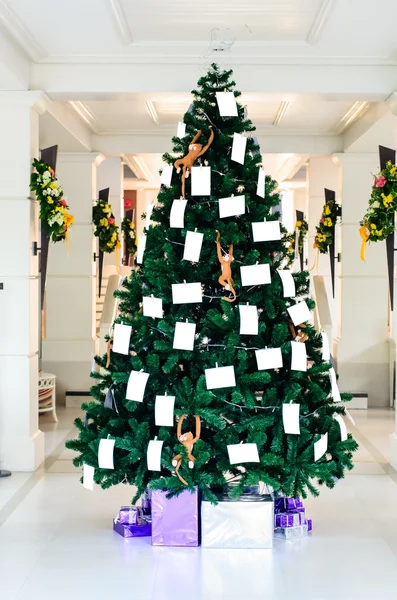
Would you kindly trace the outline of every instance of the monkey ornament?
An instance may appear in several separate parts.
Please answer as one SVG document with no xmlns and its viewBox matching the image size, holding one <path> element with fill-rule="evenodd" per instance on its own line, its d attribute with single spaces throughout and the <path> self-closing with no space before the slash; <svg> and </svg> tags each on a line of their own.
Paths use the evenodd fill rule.
<svg viewBox="0 0 397 600">
<path fill-rule="evenodd" d="M 216 243 L 217 247 L 217 251 L 218 259 L 221 265 L 222 273 L 218 279 L 219 283 L 228 291 L 231 291 L 233 295 L 233 298 L 229 298 L 225 297 L 223 299 L 228 302 L 234 302 L 236 299 L 236 293 L 233 287 L 234 282 L 232 278 L 231 267 L 231 262 L 234 260 L 233 255 L 233 245 L 230 245 L 228 254 L 223 254 L 221 248 L 220 239 L 221 235 L 219 231 L 217 231 Z"/>
<path fill-rule="evenodd" d="M 214 138 L 214 133 L 211 127 L 210 137 L 207 144 L 203 147 L 202 145 L 197 143 L 197 141 L 203 133 L 199 130 L 189 145 L 189 150 L 188 154 L 184 157 L 175 161 L 174 165 L 178 174 L 183 166 L 182 175 L 182 198 L 185 199 L 185 180 L 189 175 L 189 171 L 193 165 L 196 159 L 204 154 L 210 146 Z"/>
<path fill-rule="evenodd" d="M 193 439 L 193 435 L 190 431 L 182 435 L 182 425 L 187 415 L 183 415 L 179 420 L 177 428 L 177 437 L 180 442 L 186 448 L 187 452 L 188 464 L 189 468 L 193 468 L 195 459 L 192 453 L 193 447 L 196 442 L 200 439 L 201 425 L 201 421 L 199 416 L 195 415 L 196 425 L 196 435 Z M 176 474 L 181 482 L 185 485 L 189 485 L 182 477 L 179 473 L 179 469 L 181 465 L 183 456 L 180 453 L 173 458 L 172 463 L 173 466 L 176 467 Z"/>
<path fill-rule="evenodd" d="M 301 330 L 306 328 L 307 327 L 303 324 L 298 325 L 299 328 L 296 333 L 296 331 L 293 324 L 291 320 L 289 320 L 289 327 L 291 334 L 293 338 L 296 342 L 301 342 L 303 343 L 307 341 L 308 337 L 308 335 Z"/>
</svg>

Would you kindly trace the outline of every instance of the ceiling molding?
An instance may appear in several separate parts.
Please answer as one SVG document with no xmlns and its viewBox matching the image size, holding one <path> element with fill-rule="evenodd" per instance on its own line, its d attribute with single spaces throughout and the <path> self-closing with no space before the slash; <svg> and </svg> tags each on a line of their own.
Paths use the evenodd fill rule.
<svg viewBox="0 0 397 600">
<path fill-rule="evenodd" d="M 76 112 L 80 119 L 84 121 L 95 134 L 100 134 L 101 132 L 100 126 L 98 121 L 91 111 L 88 108 L 84 102 L 80 101 L 74 101 L 70 100 L 72 101 L 68 101 L 69 106 Z"/>
<path fill-rule="evenodd" d="M 145 100 L 145 105 L 150 118 L 158 127 L 160 123 L 159 119 L 158 114 L 155 107 L 153 102 L 150 100 Z"/>
<path fill-rule="evenodd" d="M 47 57 L 47 53 L 31 33 L 20 21 L 11 10 L 8 4 L 5 0 L 0 0 L 0 21 L 11 35 L 17 44 L 21 47 L 31 60 L 38 63 Z"/>
<path fill-rule="evenodd" d="M 331 10 L 334 4 L 334 0 L 323 0 L 322 4 L 317 15 L 309 33 L 306 40 L 308 44 L 313 45 L 319 41 L 331 12 Z"/>
<path fill-rule="evenodd" d="M 133 39 L 131 31 L 125 18 L 122 9 L 120 5 L 119 0 L 108 0 L 108 2 L 117 31 L 121 40 L 124 45 L 129 45 L 133 44 Z"/>
<path fill-rule="evenodd" d="M 121 154 L 122 159 L 128 166 L 135 176 L 140 182 L 148 182 L 152 180 L 153 176 L 143 157 L 140 156 Z"/>
<path fill-rule="evenodd" d="M 288 101 L 282 101 L 280 104 L 273 122 L 273 126 L 276 127 L 278 126 L 282 119 L 285 115 L 288 109 L 290 102 Z"/>
<path fill-rule="evenodd" d="M 370 105 L 370 102 L 364 101 L 355 101 L 349 109 L 336 125 L 332 128 L 332 132 L 338 135 L 342 133 L 346 129 L 359 119 L 368 109 Z"/>
</svg>

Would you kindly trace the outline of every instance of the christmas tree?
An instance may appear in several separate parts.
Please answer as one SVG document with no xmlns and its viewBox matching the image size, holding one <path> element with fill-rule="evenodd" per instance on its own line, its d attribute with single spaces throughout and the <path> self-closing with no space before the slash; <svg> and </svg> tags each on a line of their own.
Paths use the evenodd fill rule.
<svg viewBox="0 0 397 600">
<path fill-rule="evenodd" d="M 288 235 L 273 208 L 280 204 L 277 183 L 262 171 L 259 145 L 251 134 L 255 129 L 242 106 L 234 101 L 240 96 L 231 77 L 233 71 L 221 71 L 215 64 L 198 82 L 189 111 L 184 115 L 185 137 L 173 137 L 173 154 L 165 154 L 163 159 L 173 170 L 170 185 L 162 185 L 146 236 L 142 262 L 116 293 L 120 300 L 120 314 L 116 321 L 128 335 L 126 355 L 116 351 L 116 328 L 109 357 L 95 357 L 101 371 L 91 375 L 99 381 L 92 388 L 93 400 L 82 405 L 87 420 L 76 419 L 79 437 L 66 445 L 79 453 L 74 462 L 75 466 L 89 465 L 95 468 L 94 480 L 104 488 L 123 482 L 137 487 L 134 502 L 147 486 L 175 493 L 198 486 L 208 500 L 217 501 L 213 491 L 235 479 L 231 494 L 237 498 L 245 486 L 264 482 L 276 492 L 291 496 L 318 495 L 318 483 L 332 488 L 347 468 L 352 469 L 352 453 L 358 446 L 345 429 L 342 416 L 345 412 L 331 363 L 324 359 L 324 337 L 306 321 L 315 304 L 309 296 L 308 273 L 288 271 Z M 114 440 L 114 469 L 99 467 L 98 451 L 101 440 Z M 150 444 L 161 450 L 161 466 L 153 466 L 153 459 L 146 456 Z M 211 193 L 202 188 L 208 183 L 206 167 L 210 168 Z M 191 256 L 193 236 L 196 256 Z"/>
</svg>

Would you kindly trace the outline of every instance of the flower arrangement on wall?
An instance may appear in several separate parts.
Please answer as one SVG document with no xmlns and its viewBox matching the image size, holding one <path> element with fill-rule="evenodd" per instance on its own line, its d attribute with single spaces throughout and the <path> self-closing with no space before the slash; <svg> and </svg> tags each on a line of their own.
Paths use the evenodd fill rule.
<svg viewBox="0 0 397 600">
<path fill-rule="evenodd" d="M 99 250 L 110 254 L 121 247 L 119 234 L 119 230 L 116 224 L 115 219 L 110 204 L 104 200 L 99 199 L 93 208 L 93 222 L 95 226 L 94 234 L 99 240 Z"/>
<path fill-rule="evenodd" d="M 299 254 L 303 253 L 304 245 L 304 241 L 308 233 L 308 222 L 303 219 L 297 221 L 295 225 L 295 234 L 298 231 L 298 250 Z M 295 254 L 295 245 L 296 235 L 292 238 L 290 252 Z"/>
<path fill-rule="evenodd" d="M 134 256 L 137 250 L 137 242 L 135 226 L 133 221 L 126 217 L 123 218 L 121 225 L 121 230 L 124 236 L 125 243 L 126 249 L 126 253 L 129 257 Z"/>
<path fill-rule="evenodd" d="M 397 166 L 389 160 L 386 165 L 375 178 L 373 184 L 367 212 L 360 222 L 360 234 L 362 238 L 361 259 L 365 261 L 365 246 L 368 241 L 377 242 L 386 239 L 394 230 L 394 215 L 397 208 Z"/>
<path fill-rule="evenodd" d="M 316 226 L 316 234 L 313 247 L 318 249 L 321 254 L 326 254 L 334 240 L 334 228 L 336 224 L 337 217 L 340 211 L 340 206 L 332 199 L 327 199 L 324 205 L 321 218 L 318 226 Z"/>
<path fill-rule="evenodd" d="M 35 192 L 38 201 L 40 205 L 40 217 L 42 226 L 53 243 L 68 239 L 68 233 L 74 221 L 74 217 L 68 211 L 69 207 L 63 195 L 63 189 L 56 177 L 53 169 L 45 162 L 34 159 L 32 166 L 34 170 L 31 175 L 30 185 L 30 189 Z"/>
</svg>

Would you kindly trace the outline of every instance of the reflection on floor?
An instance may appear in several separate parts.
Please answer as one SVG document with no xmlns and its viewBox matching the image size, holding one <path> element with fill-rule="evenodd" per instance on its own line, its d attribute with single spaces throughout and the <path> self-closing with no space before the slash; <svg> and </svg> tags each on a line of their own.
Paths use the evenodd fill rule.
<svg viewBox="0 0 397 600">
<path fill-rule="evenodd" d="M 390 600 L 397 597 L 397 473 L 388 466 L 388 437 L 394 426 L 394 412 L 389 410 L 352 411 L 357 426 L 349 426 L 361 446 L 356 455 L 356 468 L 345 480 L 338 482 L 334 490 L 324 490 L 319 498 L 306 500 L 306 507 L 314 522 L 314 531 L 311 537 L 291 542 L 277 541 L 273 551 L 231 551 L 170 548 L 152 548 L 148 539 L 124 540 L 111 530 L 111 521 L 121 504 L 130 502 L 131 489 L 123 486 L 106 491 L 98 489 L 91 493 L 83 489 L 79 482 L 79 474 L 71 463 L 72 453 L 64 449 L 64 441 L 73 435 L 72 421 L 78 410 L 60 408 L 58 425 L 42 420 L 41 425 L 46 434 L 46 463 L 34 474 L 16 473 L 0 482 L 0 600 L 71 600 L 96 599 L 169 600 L 184 597 L 194 600 Z"/>
</svg>

